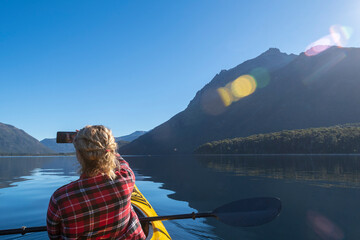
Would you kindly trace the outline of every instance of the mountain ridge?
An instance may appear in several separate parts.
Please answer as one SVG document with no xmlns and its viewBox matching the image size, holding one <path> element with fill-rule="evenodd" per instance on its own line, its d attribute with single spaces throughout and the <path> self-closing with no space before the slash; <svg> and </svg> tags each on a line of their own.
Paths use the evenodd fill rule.
<svg viewBox="0 0 360 240">
<path fill-rule="evenodd" d="M 141 136 L 146 133 L 146 131 L 142 131 L 138 130 L 139 131 L 136 131 L 130 134 L 118 137 L 115 137 L 116 142 L 117 141 L 121 141 L 119 140 L 130 142 Z"/>
<path fill-rule="evenodd" d="M 40 142 L 47 147 L 53 150 L 54 152 L 59 153 L 74 153 L 75 149 L 72 143 L 59 143 L 61 144 L 56 143 L 56 138 L 46 138 L 40 141 Z M 116 142 L 118 143 L 119 147 L 123 146 L 127 144 L 145 133 L 147 132 L 145 131 L 135 131 L 133 133 L 119 137 L 115 137 Z"/>
<path fill-rule="evenodd" d="M 299 55 L 284 54 L 277 50 L 272 49 L 227 71 L 222 71 L 200 90 L 196 94 L 185 110 L 179 113 L 134 141 L 119 150 L 124 154 L 157 154 L 190 153 L 197 147 L 203 143 L 228 138 L 243 137 L 255 134 L 272 132 L 290 129 L 298 129 L 314 127 L 323 127 L 360 121 L 360 110 L 356 107 L 360 100 L 356 89 L 360 89 L 360 68 L 356 66 L 360 59 L 360 48 L 342 48 L 332 47 L 315 56 L 306 56 L 304 52 Z M 244 74 L 255 76 L 258 84 L 254 93 L 230 104 L 226 107 L 217 92 L 218 88 L 225 86 Z M 262 74 L 254 73 L 254 69 L 265 69 Z M 268 81 L 262 81 L 268 77 Z"/>
<path fill-rule="evenodd" d="M 29 154 L 53 154 L 54 152 L 50 149 L 46 147 L 42 144 L 36 139 L 28 134 L 24 131 L 13 126 L 9 124 L 0 123 L 0 154 L 3 155 Z"/>
</svg>

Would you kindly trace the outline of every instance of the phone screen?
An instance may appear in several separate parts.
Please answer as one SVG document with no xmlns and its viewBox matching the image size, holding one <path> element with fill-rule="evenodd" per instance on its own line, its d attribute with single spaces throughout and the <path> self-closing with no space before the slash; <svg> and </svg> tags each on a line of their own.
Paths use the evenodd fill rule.
<svg viewBox="0 0 360 240">
<path fill-rule="evenodd" d="M 57 132 L 56 144 L 57 143 L 72 143 L 77 133 L 78 132 Z"/>
</svg>

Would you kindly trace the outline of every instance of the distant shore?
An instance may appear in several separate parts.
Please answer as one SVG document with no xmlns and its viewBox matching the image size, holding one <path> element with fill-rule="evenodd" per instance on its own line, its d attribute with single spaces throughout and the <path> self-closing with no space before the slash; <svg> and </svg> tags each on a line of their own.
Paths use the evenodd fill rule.
<svg viewBox="0 0 360 240">
<path fill-rule="evenodd" d="M 277 132 L 263 134 L 251 135 L 252 136 L 215 141 L 204 144 L 195 150 L 195 154 L 360 154 L 360 128 L 358 123 L 355 124 L 347 124 L 330 127 L 289 130 L 285 130 Z"/>
</svg>

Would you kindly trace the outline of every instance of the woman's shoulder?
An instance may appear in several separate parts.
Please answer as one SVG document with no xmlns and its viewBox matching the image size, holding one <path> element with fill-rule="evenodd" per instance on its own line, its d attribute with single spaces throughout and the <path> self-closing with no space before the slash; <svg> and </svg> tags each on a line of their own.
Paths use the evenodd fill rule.
<svg viewBox="0 0 360 240">
<path fill-rule="evenodd" d="M 78 182 L 82 179 L 78 179 L 76 180 L 71 182 L 60 187 L 56 190 L 55 191 L 52 196 L 56 200 L 60 200 L 63 196 L 68 194 L 73 189 L 78 186 Z"/>
</svg>

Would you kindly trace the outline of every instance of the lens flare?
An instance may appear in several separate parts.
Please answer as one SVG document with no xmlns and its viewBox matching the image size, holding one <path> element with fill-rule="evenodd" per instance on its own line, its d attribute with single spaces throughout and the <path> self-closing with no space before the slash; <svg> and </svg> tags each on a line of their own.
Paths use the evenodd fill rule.
<svg viewBox="0 0 360 240">
<path fill-rule="evenodd" d="M 330 34 L 321 38 L 307 46 L 305 53 L 308 56 L 313 56 L 318 54 L 324 51 L 330 47 L 333 46 L 344 47 L 347 43 L 352 34 L 352 28 L 346 26 L 336 25 L 332 25 L 329 30 Z"/>
<path fill-rule="evenodd" d="M 307 217 L 308 223 L 313 230 L 320 238 L 321 239 L 325 239 L 340 240 L 345 238 L 344 234 L 342 230 L 333 222 L 321 214 L 314 211 L 308 211 L 307 213 Z"/>
<path fill-rule="evenodd" d="M 324 51 L 334 45 L 334 43 L 331 35 L 327 35 L 311 44 L 307 47 L 305 51 L 305 55 L 310 56 L 314 56 Z"/>
<path fill-rule="evenodd" d="M 231 94 L 231 93 L 228 88 L 224 87 L 225 88 L 218 88 L 217 91 L 220 96 L 221 99 L 225 107 L 229 106 L 232 102 L 233 100 Z"/>
<path fill-rule="evenodd" d="M 328 71 L 333 67 L 344 59 L 346 58 L 346 54 L 342 52 L 340 53 L 326 62 L 322 65 L 318 67 L 316 71 L 306 77 L 302 80 L 303 82 L 306 86 L 312 86 L 310 85 L 317 82 L 315 81 L 319 81 L 319 76 L 324 73 Z"/>
<path fill-rule="evenodd" d="M 268 71 L 264 68 L 259 67 L 254 69 L 250 72 L 250 75 L 255 79 L 257 88 L 263 88 L 267 86 L 269 84 L 270 80 L 270 75 Z"/>
<path fill-rule="evenodd" d="M 335 44 L 336 45 L 339 47 L 344 47 L 347 43 L 352 34 L 352 29 L 349 27 L 338 25 L 334 25 L 330 27 L 330 34 L 332 37 Z"/>
<path fill-rule="evenodd" d="M 252 76 L 248 75 L 245 75 L 241 76 L 232 82 L 231 87 L 231 93 L 237 98 L 242 98 L 248 96 L 253 93 L 256 89 L 256 82 L 254 78 Z"/>
<path fill-rule="evenodd" d="M 218 115 L 224 112 L 232 103 L 237 101 L 241 99 L 254 93 L 257 87 L 257 83 L 254 77 L 250 75 L 242 75 L 233 81 L 226 84 L 224 87 L 208 89 L 202 94 L 201 101 L 202 108 L 205 113 L 213 115 Z M 258 76 L 264 78 L 264 86 L 268 83 L 269 79 L 268 73 L 263 69 L 258 68 L 255 72 Z"/>
</svg>

